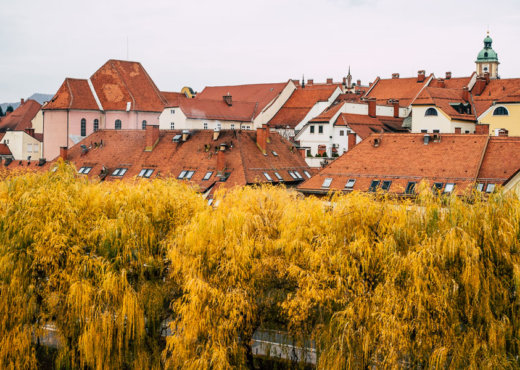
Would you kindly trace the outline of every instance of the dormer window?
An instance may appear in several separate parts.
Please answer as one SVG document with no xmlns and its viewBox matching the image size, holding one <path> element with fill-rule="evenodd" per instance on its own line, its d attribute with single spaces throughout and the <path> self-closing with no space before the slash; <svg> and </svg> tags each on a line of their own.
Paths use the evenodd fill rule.
<svg viewBox="0 0 520 370">
<path fill-rule="evenodd" d="M 438 113 L 436 109 L 434 108 L 428 108 L 425 113 L 425 116 L 438 116 Z"/>
<path fill-rule="evenodd" d="M 497 107 L 493 112 L 493 115 L 496 116 L 508 116 L 509 114 L 507 108 L 500 106 L 501 107 Z"/>
</svg>

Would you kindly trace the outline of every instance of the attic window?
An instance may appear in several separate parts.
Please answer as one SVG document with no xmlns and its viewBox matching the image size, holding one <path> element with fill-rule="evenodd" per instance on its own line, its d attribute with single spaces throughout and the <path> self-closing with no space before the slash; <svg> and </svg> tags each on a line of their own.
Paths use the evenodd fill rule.
<svg viewBox="0 0 520 370">
<path fill-rule="evenodd" d="M 229 177 L 231 173 L 232 172 L 226 172 L 220 175 L 220 181 L 222 182 L 226 182 Z"/>
<path fill-rule="evenodd" d="M 486 191 L 486 193 L 492 193 L 495 189 L 495 184 L 489 183 L 491 184 L 487 184 Z"/>
<path fill-rule="evenodd" d="M 369 188 L 369 192 L 375 192 L 377 189 L 380 183 L 380 181 L 378 180 L 373 180 L 371 183 L 370 187 Z"/>
<path fill-rule="evenodd" d="M 178 134 L 180 135 L 175 135 L 172 140 L 174 142 L 180 142 L 182 135 Z"/>
<path fill-rule="evenodd" d="M 81 167 L 78 171 L 78 173 L 83 174 L 87 174 L 91 171 L 92 167 Z"/>
<path fill-rule="evenodd" d="M 205 181 L 210 179 L 213 173 L 213 171 L 208 171 L 204 176 L 202 180 Z"/>
<path fill-rule="evenodd" d="M 196 171 L 187 171 L 186 176 L 185 174 L 185 179 L 190 180 L 193 176 L 195 172 Z"/>
<path fill-rule="evenodd" d="M 117 176 L 121 177 L 122 176 L 127 172 L 127 168 L 118 168 L 113 171 L 112 176 Z"/>
<path fill-rule="evenodd" d="M 383 181 L 382 184 L 381 189 L 385 191 L 388 191 L 391 185 L 392 181 L 388 180 L 387 181 Z"/>
<path fill-rule="evenodd" d="M 306 170 L 303 171 L 305 175 L 309 178 L 311 178 L 311 174 Z"/>
<path fill-rule="evenodd" d="M 434 108 L 428 108 L 425 113 L 425 116 L 438 116 L 438 113 L 436 109 Z"/>
<path fill-rule="evenodd" d="M 293 172 L 296 176 L 298 179 L 303 179 L 303 178 L 299 172 L 297 171 L 293 171 Z"/>
<path fill-rule="evenodd" d="M 283 179 L 279 173 L 278 172 L 274 172 L 275 175 L 279 181 L 283 181 Z"/>
<path fill-rule="evenodd" d="M 170 109 L 170 113 L 173 114 L 175 114 L 175 109 Z"/>
<path fill-rule="evenodd" d="M 405 192 L 405 194 L 409 194 L 410 195 L 415 193 L 415 190 L 416 182 L 408 182 Z"/>
<path fill-rule="evenodd" d="M 142 169 L 138 175 L 138 177 L 141 177 L 150 178 L 154 171 L 153 169 L 148 169 L 144 168 L 146 169 Z"/>
<path fill-rule="evenodd" d="M 188 171 L 185 170 L 181 171 L 181 172 L 178 177 L 178 179 L 184 179 Z"/>
<path fill-rule="evenodd" d="M 435 182 L 432 187 L 432 190 L 438 191 L 440 192 L 441 191 L 443 187 L 443 183 L 441 182 Z"/>
<path fill-rule="evenodd" d="M 497 107 L 493 112 L 493 115 L 496 116 L 508 116 L 509 114 L 507 108 L 500 106 L 501 107 Z"/>
<path fill-rule="evenodd" d="M 293 171 L 288 171 L 289 175 L 294 179 L 298 179 L 298 178 L 294 173 Z"/>
<path fill-rule="evenodd" d="M 345 189 L 350 190 L 352 190 L 356 181 L 355 179 L 349 179 L 346 184 L 345 187 Z"/>
<path fill-rule="evenodd" d="M 453 192 L 453 191 L 455 184 L 453 183 L 446 183 L 444 191 L 445 193 L 449 193 Z"/>
<path fill-rule="evenodd" d="M 322 185 L 322 188 L 329 188 L 331 184 L 333 179 L 331 178 L 325 178 L 325 179 Z"/>
<path fill-rule="evenodd" d="M 268 181 L 273 181 L 271 177 L 267 172 L 263 172 L 263 174 L 266 178 Z"/>
<path fill-rule="evenodd" d="M 480 192 L 482 192 L 484 188 L 484 184 L 482 183 L 478 183 L 476 186 L 476 190 Z"/>
<path fill-rule="evenodd" d="M 272 153 L 274 156 L 278 156 L 278 154 L 274 151 L 272 151 Z"/>
</svg>

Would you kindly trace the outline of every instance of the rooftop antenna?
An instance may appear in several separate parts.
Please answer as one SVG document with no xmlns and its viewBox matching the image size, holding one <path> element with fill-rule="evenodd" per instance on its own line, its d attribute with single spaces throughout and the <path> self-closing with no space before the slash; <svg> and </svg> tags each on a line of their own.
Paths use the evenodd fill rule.
<svg viewBox="0 0 520 370">
<path fill-rule="evenodd" d="M 302 88 L 305 88 L 305 82 L 304 73 L 302 76 Z"/>
</svg>

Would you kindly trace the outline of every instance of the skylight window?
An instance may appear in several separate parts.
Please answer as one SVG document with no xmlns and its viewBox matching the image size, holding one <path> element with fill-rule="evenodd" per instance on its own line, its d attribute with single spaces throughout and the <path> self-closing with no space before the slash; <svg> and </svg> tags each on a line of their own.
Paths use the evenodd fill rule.
<svg viewBox="0 0 520 370">
<path fill-rule="evenodd" d="M 305 175 L 309 178 L 311 178 L 311 174 L 306 170 L 303 171 Z"/>
<path fill-rule="evenodd" d="M 432 190 L 441 191 L 443 187 L 443 183 L 441 182 L 435 182 L 433 185 Z"/>
<path fill-rule="evenodd" d="M 122 176 L 127 172 L 127 168 L 118 168 L 113 171 L 112 176 L 117 176 L 121 177 Z"/>
<path fill-rule="evenodd" d="M 81 167 L 78 171 L 78 173 L 83 174 L 87 174 L 91 171 L 92 167 Z"/>
<path fill-rule="evenodd" d="M 202 180 L 209 180 L 211 177 L 213 173 L 213 171 L 208 171 L 204 176 Z"/>
<path fill-rule="evenodd" d="M 181 171 L 181 172 L 178 177 L 178 179 L 184 179 L 188 171 L 185 170 Z"/>
<path fill-rule="evenodd" d="M 382 183 L 381 189 L 385 191 L 388 191 L 391 185 L 392 181 L 388 180 L 384 181 Z"/>
<path fill-rule="evenodd" d="M 178 134 L 179 135 L 175 135 L 172 140 L 174 142 L 180 142 L 182 135 Z"/>
<path fill-rule="evenodd" d="M 150 178 L 154 171 L 153 169 L 142 169 L 139 174 L 138 177 L 141 177 Z"/>
<path fill-rule="evenodd" d="M 222 182 L 226 182 L 229 177 L 231 173 L 232 172 L 226 172 L 220 175 L 220 181 Z"/>
<path fill-rule="evenodd" d="M 409 194 L 410 195 L 415 193 L 415 190 L 416 182 L 408 182 L 405 192 L 405 194 Z"/>
<path fill-rule="evenodd" d="M 273 151 L 272 152 L 273 156 L 278 156 L 277 152 Z"/>
<path fill-rule="evenodd" d="M 449 193 L 453 192 L 453 191 L 455 184 L 453 183 L 446 183 L 444 191 L 445 193 Z"/>
<path fill-rule="evenodd" d="M 299 172 L 297 171 L 293 171 L 297 178 L 299 179 L 303 179 L 303 178 Z"/>
<path fill-rule="evenodd" d="M 271 177 L 267 172 L 263 172 L 264 175 L 268 181 L 273 181 Z"/>
<path fill-rule="evenodd" d="M 491 184 L 487 184 L 486 191 L 486 193 L 491 193 L 495 190 L 495 186 L 496 184 L 489 183 Z"/>
<path fill-rule="evenodd" d="M 289 175 L 294 179 L 298 179 L 298 178 L 293 171 L 288 171 Z"/>
<path fill-rule="evenodd" d="M 373 180 L 371 183 L 370 187 L 369 188 L 369 192 L 375 192 L 377 189 L 380 183 L 380 181 L 378 180 Z"/>
<path fill-rule="evenodd" d="M 484 184 L 482 183 L 478 183 L 476 186 L 476 190 L 482 192 L 484 189 Z"/>
<path fill-rule="evenodd" d="M 195 172 L 196 171 L 188 171 L 185 176 L 185 179 L 190 180 L 193 176 Z"/>
<path fill-rule="evenodd" d="M 279 173 L 278 172 L 274 172 L 275 175 L 279 181 L 283 181 L 283 179 Z"/>
<path fill-rule="evenodd" d="M 322 188 L 329 188 L 331 184 L 333 179 L 331 178 L 326 178 L 323 183 L 322 186 Z"/>
<path fill-rule="evenodd" d="M 349 190 L 353 189 L 354 185 L 356 181 L 355 179 L 349 179 L 346 184 L 345 187 L 345 189 Z"/>
</svg>

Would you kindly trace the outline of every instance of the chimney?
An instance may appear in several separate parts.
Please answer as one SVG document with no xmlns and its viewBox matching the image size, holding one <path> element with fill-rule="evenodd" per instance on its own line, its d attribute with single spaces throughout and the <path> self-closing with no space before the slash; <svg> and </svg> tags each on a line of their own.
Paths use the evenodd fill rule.
<svg viewBox="0 0 520 370">
<path fill-rule="evenodd" d="M 486 82 L 486 86 L 490 81 L 490 76 L 489 72 L 485 72 L 484 74 L 484 78 Z"/>
<path fill-rule="evenodd" d="M 425 70 L 419 70 L 418 73 L 417 82 L 422 83 L 425 79 Z"/>
<path fill-rule="evenodd" d="M 190 135 L 190 134 L 189 130 L 183 130 L 182 133 L 182 141 L 185 142 L 187 141 Z"/>
<path fill-rule="evenodd" d="M 217 167 L 216 165 L 217 172 L 220 172 L 224 171 L 225 167 L 225 156 L 226 144 L 221 144 L 217 153 Z"/>
<path fill-rule="evenodd" d="M 451 79 L 452 75 L 452 72 L 446 72 L 445 79 L 447 80 Z"/>
<path fill-rule="evenodd" d="M 361 86 L 361 80 L 358 79 L 356 83 L 357 86 Z"/>
<path fill-rule="evenodd" d="M 438 87 L 441 88 L 445 88 L 445 83 L 444 79 L 440 78 L 436 81 L 438 82 Z"/>
<path fill-rule="evenodd" d="M 400 75 L 399 73 L 393 73 L 392 75 L 392 79 L 399 79 Z"/>
<path fill-rule="evenodd" d="M 298 80 L 292 80 L 296 87 L 297 85 L 297 87 L 300 86 L 300 81 Z"/>
<path fill-rule="evenodd" d="M 374 82 L 369 82 L 369 87 L 372 87 L 373 83 Z"/>
<path fill-rule="evenodd" d="M 68 154 L 68 149 L 65 145 L 64 147 L 60 147 L 60 158 L 64 160 L 65 161 L 67 160 Z"/>
<path fill-rule="evenodd" d="M 394 110 L 393 116 L 396 118 L 399 118 L 399 100 L 393 100 L 392 103 Z"/>
<path fill-rule="evenodd" d="M 35 129 L 33 128 L 27 128 L 24 130 L 29 136 L 34 137 Z"/>
<path fill-rule="evenodd" d="M 464 101 L 468 102 L 469 100 L 469 91 L 467 86 L 464 86 L 463 89 L 462 97 Z"/>
<path fill-rule="evenodd" d="M 24 98 L 21 98 L 21 102 L 20 105 L 23 105 L 25 102 Z"/>
<path fill-rule="evenodd" d="M 223 96 L 223 99 L 225 103 L 229 106 L 232 106 L 232 96 L 228 93 L 227 95 Z"/>
<path fill-rule="evenodd" d="M 262 126 L 265 130 L 265 132 L 266 142 L 269 143 L 271 142 L 270 135 L 270 128 L 269 124 L 262 124 Z"/>
<path fill-rule="evenodd" d="M 313 84 L 313 79 L 308 79 L 307 81 L 307 85 L 310 86 L 314 85 Z"/>
<path fill-rule="evenodd" d="M 455 134 L 460 134 L 462 133 L 461 128 L 462 127 L 455 127 Z"/>
<path fill-rule="evenodd" d="M 157 125 L 146 125 L 145 136 L 145 147 L 144 151 L 149 152 L 151 152 L 158 142 L 159 140 L 159 126 Z"/>
<path fill-rule="evenodd" d="M 485 78 L 481 77 L 478 77 L 476 81 L 472 90 L 473 94 L 478 96 L 481 95 L 487 84 L 487 82 Z"/>
<path fill-rule="evenodd" d="M 256 141 L 257 141 L 257 145 L 264 155 L 267 153 L 267 147 L 266 128 L 264 127 L 260 127 L 256 129 L 257 134 Z"/>
<path fill-rule="evenodd" d="M 333 84 L 333 78 L 327 78 L 326 83 L 329 84 Z"/>
<path fill-rule="evenodd" d="M 348 132 L 347 135 L 348 145 L 347 150 L 351 150 L 356 144 L 356 133 L 352 132 Z"/>
<path fill-rule="evenodd" d="M 215 130 L 214 128 L 213 137 L 213 141 L 216 141 L 219 137 L 220 131 L 217 127 Z"/>
<path fill-rule="evenodd" d="M 346 86 L 347 84 L 347 78 L 345 77 L 343 77 L 343 85 Z"/>
<path fill-rule="evenodd" d="M 371 117 L 375 118 L 376 116 L 376 99 L 374 98 L 369 98 L 367 99 L 368 103 L 368 115 Z"/>
<path fill-rule="evenodd" d="M 303 159 L 304 158 L 305 160 L 306 156 L 306 148 L 303 148 L 302 147 L 298 148 L 298 150 L 299 152 Z"/>
<path fill-rule="evenodd" d="M 475 127 L 475 134 L 482 135 L 489 135 L 489 124 L 476 124 Z"/>
</svg>

